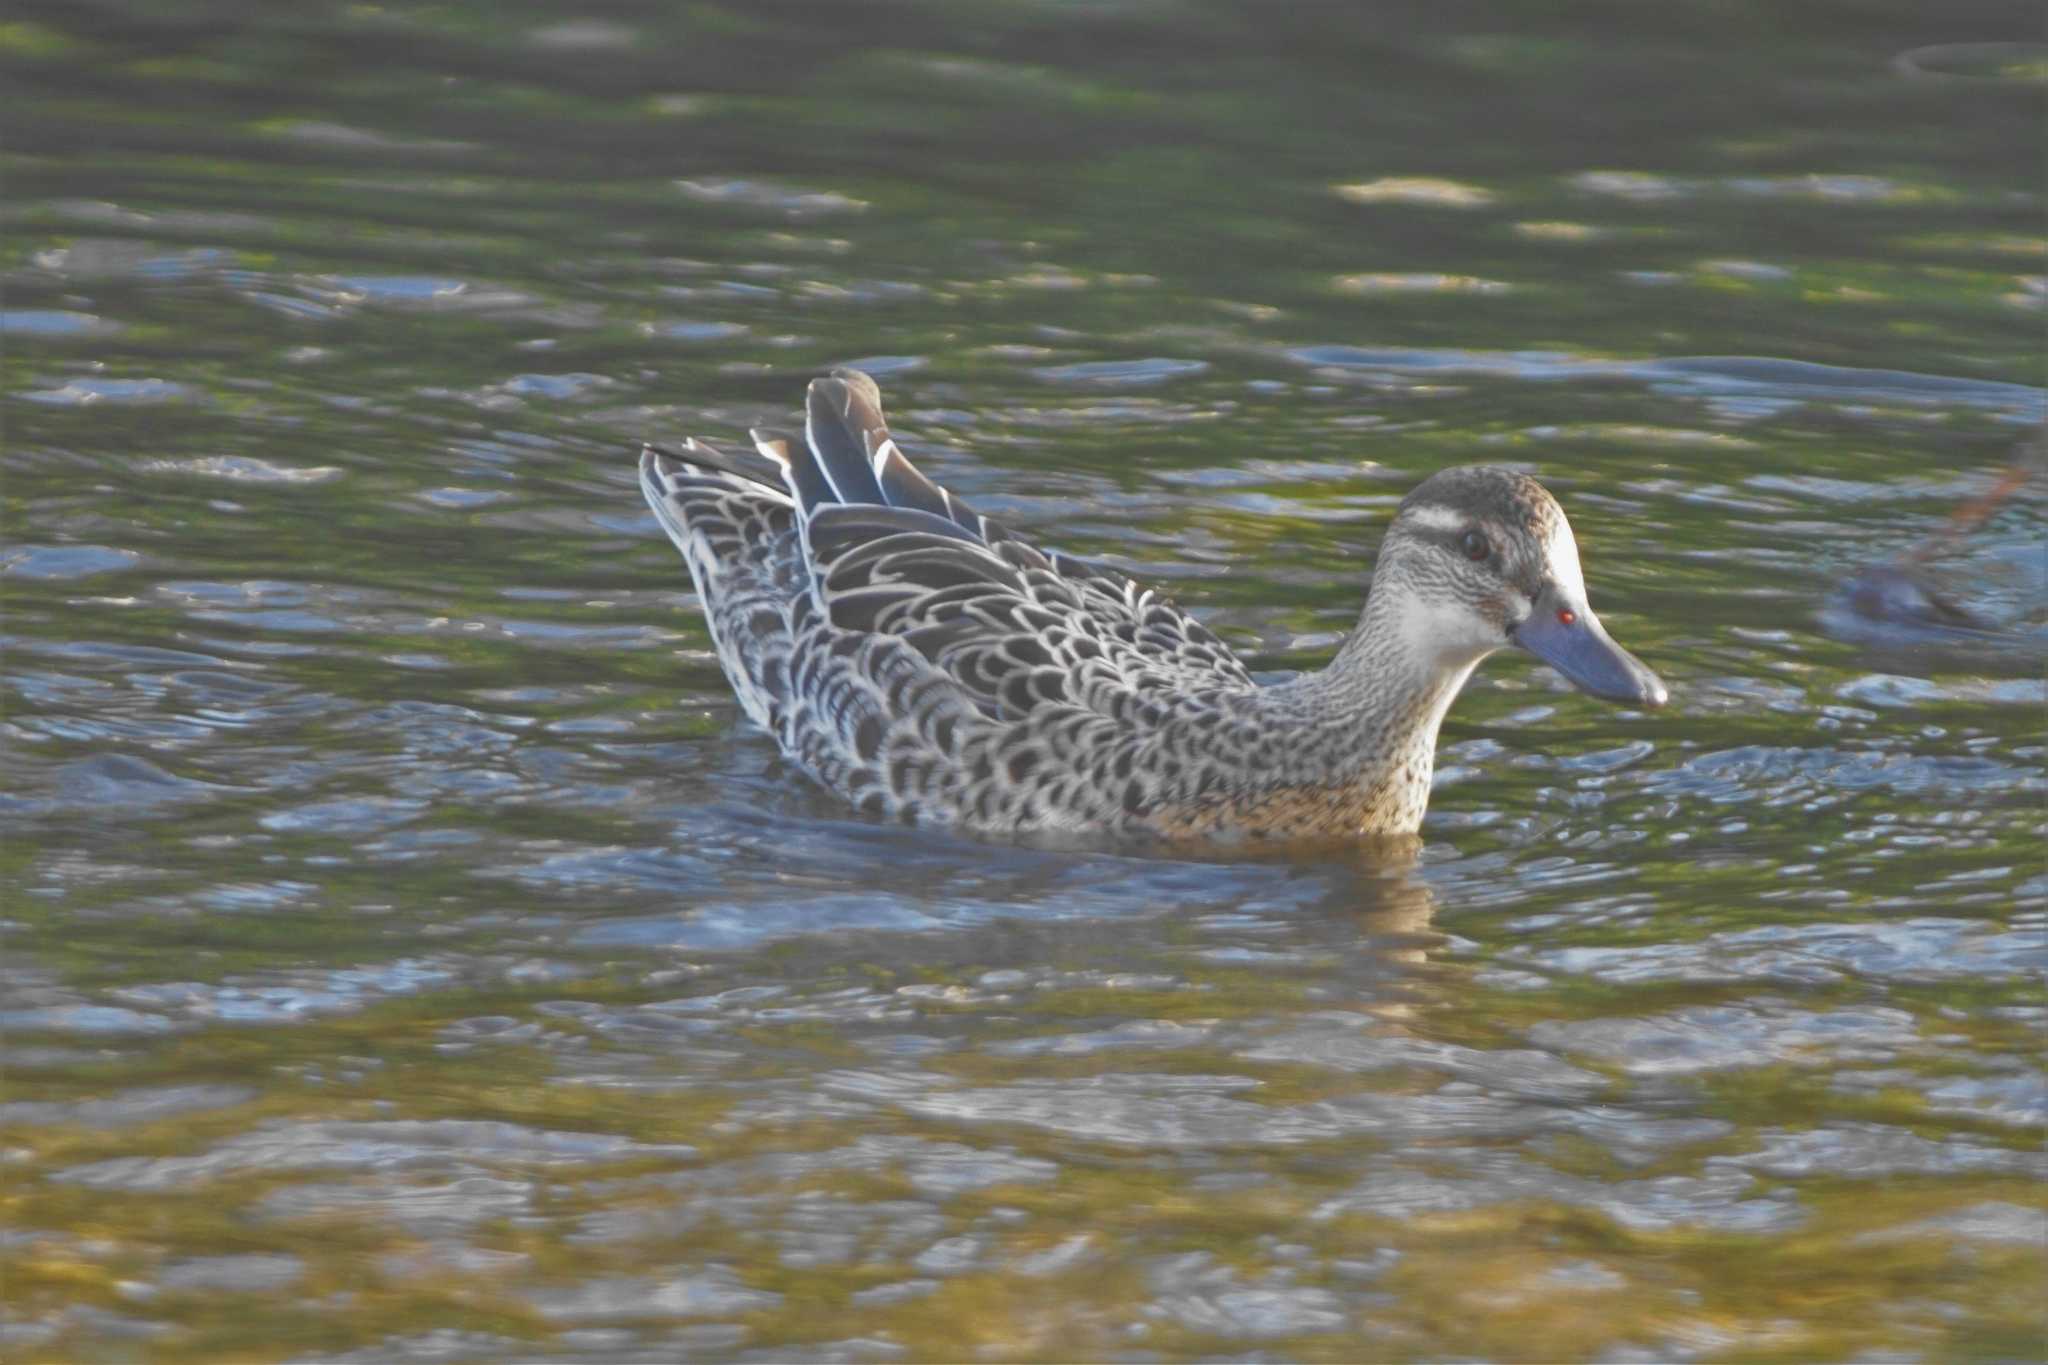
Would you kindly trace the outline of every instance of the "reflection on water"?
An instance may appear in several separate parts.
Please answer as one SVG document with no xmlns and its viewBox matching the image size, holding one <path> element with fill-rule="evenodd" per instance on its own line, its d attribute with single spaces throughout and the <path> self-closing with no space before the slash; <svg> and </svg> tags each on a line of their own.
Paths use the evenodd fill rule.
<svg viewBox="0 0 2048 1365">
<path fill-rule="evenodd" d="M 697 7 L 584 18 L 530 7 L 333 10 L 36 8 L 0 29 L 12 108 L 0 371 L 7 437 L 5 860 L 0 1353 L 32 1360 L 477 1360 L 2031 1358 L 2041 1335 L 2044 950 L 2041 489 L 2011 490 L 1914 581 L 1999 643 L 1844 625 L 1833 594 L 1951 527 L 2042 419 L 2039 77 L 1998 19 L 1897 6 L 1789 15 L 1769 39 L 1678 13 L 1383 15 L 1215 2 L 1167 7 Z M 1517 659 L 1489 662 L 1449 722 L 1421 847 L 1231 852 L 1010 844 L 872 825 L 811 790 L 737 715 L 678 566 L 632 487 L 638 441 L 788 422 L 801 378 L 841 362 L 881 375 L 921 466 L 1031 535 L 1158 580 L 1270 675 L 1320 663 L 1355 615 L 1380 525 L 1427 472 L 1478 457 L 1531 466 L 1571 509 L 1598 601 L 1675 687 L 1666 713 L 1615 713 Z"/>
</svg>

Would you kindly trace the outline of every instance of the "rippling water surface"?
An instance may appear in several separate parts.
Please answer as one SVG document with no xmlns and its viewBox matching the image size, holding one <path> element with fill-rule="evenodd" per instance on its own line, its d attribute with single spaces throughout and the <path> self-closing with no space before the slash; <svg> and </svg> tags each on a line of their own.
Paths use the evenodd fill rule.
<svg viewBox="0 0 2048 1365">
<path fill-rule="evenodd" d="M 1176 4 L 609 7 L 23 5 L 0 32 L 9 103 L 4 291 L 6 745 L 2 1348 L 18 1360 L 2034 1359 L 2043 1332 L 2044 562 L 2038 477 L 1944 540 L 2043 420 L 2042 54 L 2023 6 L 1812 6 L 1764 26 L 1761 10 Z M 970 500 L 1050 541 L 1160 581 L 1267 671 L 1317 665 L 1353 619 L 1388 510 L 1428 471 L 1480 457 L 1530 466 L 1566 501 L 1609 625 L 1673 684 L 1665 713 L 1605 709 L 1518 658 L 1490 662 L 1450 718 L 1423 851 L 1259 857 L 1020 847 L 867 823 L 807 788 L 731 703 L 678 561 L 634 488 L 635 443 L 787 421 L 810 374 L 849 361 L 878 375 L 913 456 Z M 1844 610 L 1842 585 L 1934 538 L 1914 580 L 1967 615 L 1961 633 Z"/>
</svg>

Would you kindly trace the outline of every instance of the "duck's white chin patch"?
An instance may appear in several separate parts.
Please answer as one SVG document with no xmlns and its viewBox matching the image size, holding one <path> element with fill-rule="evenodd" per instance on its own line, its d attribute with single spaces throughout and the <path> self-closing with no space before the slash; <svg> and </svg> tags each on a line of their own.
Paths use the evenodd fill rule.
<svg viewBox="0 0 2048 1365">
<path fill-rule="evenodd" d="M 1402 637 L 1409 657 L 1433 670 L 1468 668 L 1503 645 L 1499 629 L 1460 602 L 1415 597 L 1404 603 L 1401 611 Z M 1527 615 L 1528 603 L 1510 590 L 1511 595 L 1521 601 L 1523 615 Z"/>
</svg>

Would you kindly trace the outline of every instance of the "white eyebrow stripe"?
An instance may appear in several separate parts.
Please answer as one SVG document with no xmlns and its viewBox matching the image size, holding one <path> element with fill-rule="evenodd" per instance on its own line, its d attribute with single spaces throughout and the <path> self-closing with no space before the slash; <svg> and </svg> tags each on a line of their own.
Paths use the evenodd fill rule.
<svg viewBox="0 0 2048 1365">
<path fill-rule="evenodd" d="M 1467 523 L 1467 517 L 1448 508 L 1430 504 L 1419 504 L 1409 508 L 1401 514 L 1403 519 L 1411 520 L 1428 529 L 1439 531 L 1452 531 L 1462 529 Z"/>
</svg>

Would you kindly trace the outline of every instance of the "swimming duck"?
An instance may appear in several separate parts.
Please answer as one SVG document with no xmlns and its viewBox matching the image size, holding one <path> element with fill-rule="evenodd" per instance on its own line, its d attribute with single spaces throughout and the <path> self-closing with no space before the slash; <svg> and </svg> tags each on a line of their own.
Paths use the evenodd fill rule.
<svg viewBox="0 0 2048 1365">
<path fill-rule="evenodd" d="M 1217 635 L 1153 591 L 1112 571 L 1034 546 L 920 474 L 890 435 L 872 378 L 843 368 L 809 385 L 803 436 L 753 431 L 754 454 L 729 454 L 700 441 L 643 449 L 639 468 L 645 499 L 689 566 L 718 656 L 744 710 L 814 780 L 869 813 L 998 833 L 1102 833 L 1173 838 L 1317 838 L 1415 833 L 1426 811 L 1439 722 L 1479 661 L 1510 644 L 1533 652 L 1594 697 L 1660 707 L 1668 696 L 1657 676 L 1610 638 L 1588 604 L 1574 538 L 1560 506 L 1534 479 L 1503 467 L 1465 466 L 1433 474 L 1404 499 L 1384 537 L 1358 625 L 1325 669 L 1262 686 Z"/>
</svg>

